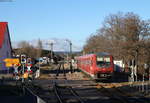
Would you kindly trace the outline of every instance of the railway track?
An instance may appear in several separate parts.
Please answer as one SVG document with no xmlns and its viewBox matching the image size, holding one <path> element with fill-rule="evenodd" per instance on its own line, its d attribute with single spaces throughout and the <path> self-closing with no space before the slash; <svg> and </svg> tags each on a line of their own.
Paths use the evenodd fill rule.
<svg viewBox="0 0 150 103">
<path fill-rule="evenodd" d="M 102 88 L 98 90 L 103 93 L 104 96 L 108 96 L 112 102 L 117 103 L 117 102 L 120 103 L 149 103 L 150 99 L 148 99 L 144 97 L 136 97 L 132 95 L 130 95 L 120 89 L 119 89 L 114 86 L 111 88 L 106 88 L 102 85 L 100 85 L 101 87 Z"/>
<path fill-rule="evenodd" d="M 84 101 L 82 99 L 74 89 L 70 86 L 68 86 L 68 81 L 66 75 L 66 71 L 64 67 L 64 62 L 61 62 L 58 66 L 58 67 L 55 80 L 53 80 L 53 90 L 59 103 L 84 103 Z M 63 80 L 65 85 L 63 86 L 59 86 L 59 84 L 57 82 L 58 78 L 59 79 Z"/>
<path fill-rule="evenodd" d="M 37 82 L 41 82 L 43 88 L 41 88 L 45 91 L 41 91 L 38 95 L 48 103 L 88 103 L 149 103 L 150 99 L 145 98 L 136 96 L 121 88 L 121 89 L 116 86 L 115 83 L 113 86 L 113 83 L 102 83 L 88 82 L 90 81 L 85 82 L 87 80 L 76 81 L 70 79 L 68 74 L 68 70 L 64 68 L 64 64 L 62 63 L 58 65 L 57 66 L 53 71 L 53 75 L 49 77 L 53 77 L 49 80 L 39 81 Z M 101 87 L 97 90 L 96 86 L 98 85 Z M 31 88 L 35 89 L 31 84 Z M 108 88 L 109 84 L 111 87 Z M 84 81 L 84 83 L 82 82 Z M 71 75 L 72 77 L 72 74 Z M 44 84 L 46 85 L 43 85 Z"/>
<path fill-rule="evenodd" d="M 101 87 L 101 89 L 99 90 L 102 94 L 103 93 L 104 96 L 109 97 L 111 102 L 116 103 L 128 103 L 128 100 L 124 98 L 121 96 L 116 95 L 116 93 L 111 91 L 110 89 L 103 87 L 105 86 L 100 85 Z"/>
<path fill-rule="evenodd" d="M 54 91 L 59 102 L 60 103 L 84 103 L 84 101 L 82 99 L 76 92 L 73 88 L 68 86 L 64 87 L 61 87 L 56 84 L 56 82 L 55 82 L 53 87 L 54 89 Z"/>
<path fill-rule="evenodd" d="M 117 95 L 121 95 L 123 97 L 128 97 L 126 98 L 128 101 L 128 103 L 136 103 L 134 102 L 138 103 L 142 103 L 140 102 L 145 103 L 149 103 L 150 101 L 150 99 L 148 99 L 142 96 L 135 96 L 125 92 L 125 91 L 120 90 L 122 89 L 116 88 L 115 85 L 112 89 L 115 91 Z"/>
</svg>

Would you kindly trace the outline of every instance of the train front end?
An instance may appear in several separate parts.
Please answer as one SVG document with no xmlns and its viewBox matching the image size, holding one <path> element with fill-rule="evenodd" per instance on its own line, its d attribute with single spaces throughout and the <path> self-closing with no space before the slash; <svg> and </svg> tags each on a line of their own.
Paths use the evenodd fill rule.
<svg viewBox="0 0 150 103">
<path fill-rule="evenodd" d="M 114 67 L 113 58 L 111 55 L 108 55 L 104 54 L 106 55 L 101 55 L 97 54 L 95 58 L 96 63 L 95 61 L 96 65 L 95 63 L 95 73 L 94 78 L 97 79 L 111 79 L 113 75 L 114 71 Z"/>
</svg>

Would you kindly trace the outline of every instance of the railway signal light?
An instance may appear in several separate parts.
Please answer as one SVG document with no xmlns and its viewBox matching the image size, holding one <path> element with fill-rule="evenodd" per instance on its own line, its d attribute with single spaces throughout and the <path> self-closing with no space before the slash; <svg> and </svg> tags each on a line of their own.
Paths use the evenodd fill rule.
<svg viewBox="0 0 150 103">
<path fill-rule="evenodd" d="M 21 55 L 21 64 L 25 64 L 26 62 L 26 55 Z"/>
<path fill-rule="evenodd" d="M 27 62 L 28 64 L 32 64 L 31 59 L 32 58 L 27 58 Z"/>
</svg>

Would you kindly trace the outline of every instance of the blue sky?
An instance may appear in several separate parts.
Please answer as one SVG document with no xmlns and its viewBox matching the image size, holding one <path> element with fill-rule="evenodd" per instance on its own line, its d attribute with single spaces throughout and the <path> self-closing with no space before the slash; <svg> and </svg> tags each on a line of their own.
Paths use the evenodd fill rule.
<svg viewBox="0 0 150 103">
<path fill-rule="evenodd" d="M 97 29 L 101 27 L 102 23 L 104 20 L 104 18 L 110 14 L 113 14 L 119 12 L 119 11 L 124 12 L 133 12 L 137 14 L 143 19 L 149 19 L 150 17 L 150 0 L 12 0 L 15 2 L 0 2 L 0 21 L 7 21 L 9 24 L 9 29 L 11 36 L 11 40 L 13 41 L 28 40 L 38 39 L 57 38 L 61 39 L 62 38 L 67 38 L 71 40 L 75 45 L 79 45 L 82 46 L 85 42 L 88 37 L 93 33 L 95 33 Z"/>
</svg>

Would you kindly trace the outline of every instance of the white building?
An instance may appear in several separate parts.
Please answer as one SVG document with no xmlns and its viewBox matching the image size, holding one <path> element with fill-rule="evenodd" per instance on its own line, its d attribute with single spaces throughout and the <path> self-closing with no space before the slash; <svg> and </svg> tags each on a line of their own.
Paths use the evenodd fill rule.
<svg viewBox="0 0 150 103">
<path fill-rule="evenodd" d="M 124 66 L 123 60 L 114 60 L 115 71 L 118 72 L 123 72 L 124 70 L 125 64 Z"/>
</svg>

